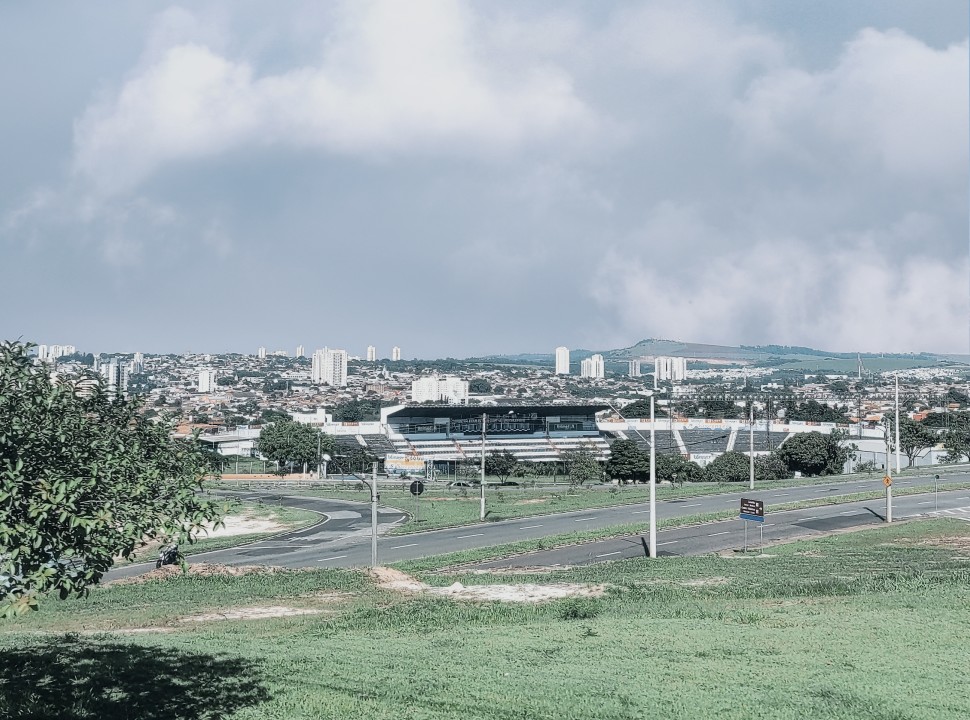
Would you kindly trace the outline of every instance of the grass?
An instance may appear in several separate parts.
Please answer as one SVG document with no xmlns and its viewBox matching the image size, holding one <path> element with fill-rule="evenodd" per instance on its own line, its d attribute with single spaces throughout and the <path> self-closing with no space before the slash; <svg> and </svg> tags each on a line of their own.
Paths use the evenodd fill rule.
<svg viewBox="0 0 970 720">
<path fill-rule="evenodd" d="M 583 718 L 613 720 L 638 718 L 905 719 L 966 718 L 970 713 L 970 689 L 966 683 L 966 629 L 970 623 L 970 526 L 955 519 L 895 525 L 772 548 L 771 556 L 736 559 L 716 556 L 623 561 L 537 576 L 468 575 L 423 577 L 433 583 L 585 582 L 610 584 L 604 598 L 574 598 L 534 606 L 405 596 L 379 590 L 361 573 L 333 570 L 235 578 L 177 578 L 172 581 L 99 589 L 87 599 L 45 602 L 40 612 L 0 625 L 0 716 L 83 718 L 350 718 Z M 254 604 L 312 605 L 330 592 L 346 593 L 347 600 L 326 615 L 185 625 L 176 618 L 207 609 Z M 160 634 L 123 634 L 120 629 L 147 626 L 175 628 Z"/>
<path fill-rule="evenodd" d="M 604 489 L 563 487 L 486 487 L 488 521 L 515 519 L 564 512 L 646 502 L 650 493 L 647 485 L 634 485 Z M 401 535 L 428 530 L 467 525 L 479 522 L 480 495 L 476 488 L 460 489 L 430 488 L 416 501 L 404 487 L 390 486 L 381 490 L 381 503 L 409 513 L 413 519 L 392 529 L 391 535 Z M 743 490 L 743 483 L 699 483 L 676 486 L 660 485 L 657 489 L 657 500 L 665 500 L 696 497 Z M 822 484 L 837 484 L 843 482 L 857 482 L 862 479 L 878 480 L 878 476 L 856 474 L 758 483 L 758 491 Z M 299 487 L 287 490 L 300 495 L 364 502 L 370 497 L 367 489 Z M 211 486 L 225 489 L 240 487 L 237 483 L 223 482 Z M 949 489 L 970 488 L 970 483 L 948 484 Z M 920 478 L 925 485 L 933 486 L 933 478 Z M 918 474 L 917 469 L 900 475 L 909 478 Z"/>
</svg>

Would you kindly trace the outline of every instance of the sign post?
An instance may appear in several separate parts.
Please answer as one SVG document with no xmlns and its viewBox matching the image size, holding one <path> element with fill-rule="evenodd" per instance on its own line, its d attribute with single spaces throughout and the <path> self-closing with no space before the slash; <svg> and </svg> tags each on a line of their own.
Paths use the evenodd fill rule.
<svg viewBox="0 0 970 720">
<path fill-rule="evenodd" d="M 739 517 L 745 522 L 744 529 L 744 552 L 747 553 L 747 530 L 749 522 L 755 522 L 759 524 L 760 538 L 760 543 L 759 547 L 763 552 L 764 501 L 742 497 L 741 501 Z"/>
<path fill-rule="evenodd" d="M 424 491 L 425 487 L 423 482 L 419 480 L 415 480 L 409 484 L 409 491 L 415 499 L 415 523 L 419 523 L 419 497 Z"/>
<path fill-rule="evenodd" d="M 892 523 L 892 477 L 888 473 L 883 479 L 886 490 L 886 523 Z"/>
</svg>

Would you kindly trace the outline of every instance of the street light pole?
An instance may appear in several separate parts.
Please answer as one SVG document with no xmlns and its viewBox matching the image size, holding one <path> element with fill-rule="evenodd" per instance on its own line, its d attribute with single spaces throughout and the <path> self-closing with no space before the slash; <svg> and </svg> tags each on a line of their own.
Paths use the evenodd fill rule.
<svg viewBox="0 0 970 720">
<path fill-rule="evenodd" d="M 895 378 L 895 434 L 896 456 L 896 469 L 897 475 L 901 472 L 900 457 L 900 424 L 899 401 L 899 392 L 898 373 L 896 373 Z"/>
<path fill-rule="evenodd" d="M 483 412 L 482 419 L 481 459 L 481 475 L 480 490 L 481 494 L 480 499 L 480 521 L 484 521 L 486 516 L 485 480 L 485 454 L 486 434 L 487 414 Z"/>
<path fill-rule="evenodd" d="M 755 474 L 753 433 L 754 431 L 754 405 L 753 401 L 749 401 L 750 409 L 749 436 L 749 487 L 752 491 L 754 487 Z"/>
<path fill-rule="evenodd" d="M 371 503 L 371 523 L 372 527 L 371 550 L 371 567 L 377 567 L 378 563 L 378 551 L 377 547 L 378 527 L 378 499 L 377 474 L 378 462 L 372 462 Z"/>
<path fill-rule="evenodd" d="M 648 552 L 650 558 L 656 558 L 657 554 L 656 545 L 657 541 L 656 516 L 656 482 L 655 461 L 656 457 L 655 448 L 655 395 L 651 393 L 650 400 L 650 415 L 651 423 L 650 432 L 651 436 L 650 447 L 650 478 L 649 501 L 649 537 Z"/>
</svg>

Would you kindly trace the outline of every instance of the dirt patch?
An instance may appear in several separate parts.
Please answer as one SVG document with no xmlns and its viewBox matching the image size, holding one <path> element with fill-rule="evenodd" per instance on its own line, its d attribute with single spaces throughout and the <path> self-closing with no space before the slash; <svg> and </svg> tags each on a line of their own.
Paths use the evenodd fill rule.
<svg viewBox="0 0 970 720">
<path fill-rule="evenodd" d="M 586 585 L 575 583 L 558 583 L 543 585 L 534 584 L 466 586 L 459 582 L 445 588 L 433 587 L 421 582 L 402 572 L 391 568 L 380 567 L 372 569 L 371 574 L 381 588 L 405 593 L 442 596 L 465 601 L 494 601 L 534 603 L 574 596 L 599 597 L 605 593 L 605 585 Z"/>
<path fill-rule="evenodd" d="M 217 529 L 213 529 L 211 524 L 200 531 L 199 537 L 211 538 L 238 535 L 281 532 L 287 529 L 287 526 L 276 521 L 263 518 L 257 518 L 247 514 L 241 515 L 229 515 L 224 518 L 224 525 Z"/>
<path fill-rule="evenodd" d="M 719 576 L 707 578 L 700 578 L 681 582 L 680 584 L 687 587 L 723 586 L 731 582 L 730 578 Z"/>
<path fill-rule="evenodd" d="M 517 575 L 548 574 L 572 569 L 574 566 L 564 565 L 557 566 L 541 566 L 519 567 L 474 569 L 465 570 L 461 569 L 456 569 L 441 571 L 436 574 L 443 575 L 485 575 L 489 574 L 500 575 Z"/>
<path fill-rule="evenodd" d="M 517 501 L 513 504 L 518 505 L 523 505 L 540 504 L 548 502 L 548 498 L 536 498 L 534 499 L 528 499 Z"/>
<path fill-rule="evenodd" d="M 191 576 L 210 577 L 235 577 L 253 574 L 271 574 L 284 571 L 284 569 L 270 566 L 231 566 L 200 563 L 187 566 L 187 574 Z M 183 574 L 181 567 L 177 565 L 167 565 L 140 575 L 111 581 L 103 584 L 105 586 L 135 584 L 159 580 L 169 579 Z"/>
<path fill-rule="evenodd" d="M 282 617 L 320 614 L 325 610 L 310 608 L 296 608 L 281 606 L 259 606 L 246 608 L 238 608 L 221 612 L 206 613 L 187 617 L 179 619 L 181 623 L 206 622 L 228 620 L 253 620 Z"/>
</svg>

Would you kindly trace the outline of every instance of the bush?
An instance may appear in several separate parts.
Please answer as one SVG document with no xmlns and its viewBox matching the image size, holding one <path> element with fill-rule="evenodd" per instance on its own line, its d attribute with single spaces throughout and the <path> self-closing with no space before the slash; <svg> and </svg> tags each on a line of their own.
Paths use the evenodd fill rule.
<svg viewBox="0 0 970 720">
<path fill-rule="evenodd" d="M 601 605 L 596 599 L 585 597 L 572 597 L 564 600 L 558 603 L 557 610 L 558 617 L 563 620 L 591 619 L 599 615 L 601 611 Z"/>
</svg>

